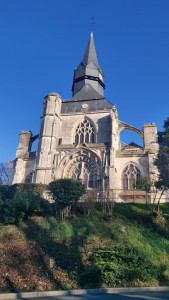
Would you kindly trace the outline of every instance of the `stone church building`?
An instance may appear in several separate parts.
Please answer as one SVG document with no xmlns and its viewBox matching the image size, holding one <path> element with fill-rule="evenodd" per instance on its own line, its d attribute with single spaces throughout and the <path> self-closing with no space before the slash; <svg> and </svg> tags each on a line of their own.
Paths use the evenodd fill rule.
<svg viewBox="0 0 169 300">
<path fill-rule="evenodd" d="M 95 189 L 104 190 L 108 189 L 119 190 L 132 190 L 138 176 L 149 176 L 153 180 L 157 172 L 155 167 L 153 161 L 158 151 L 157 136 L 157 129 L 155 123 L 148 123 L 143 125 L 143 129 L 139 129 L 124 122 L 119 120 L 116 107 L 104 97 L 104 89 L 105 89 L 103 69 L 98 63 L 94 42 L 93 34 L 91 34 L 83 59 L 74 71 L 71 99 L 64 99 L 57 93 L 53 92 L 47 95 L 44 99 L 44 103 L 39 135 L 33 136 L 31 131 L 21 131 L 19 143 L 16 154 L 14 178 L 13 183 L 22 183 L 27 182 L 47 184 L 55 179 L 66 178 L 71 178 L 82 181 L 88 189 Z M 132 142 L 128 144 L 123 143 L 120 139 L 120 133 L 126 129 L 132 130 L 141 136 L 143 140 L 143 147 Z M 31 152 L 32 143 L 38 138 L 37 152 Z"/>
</svg>

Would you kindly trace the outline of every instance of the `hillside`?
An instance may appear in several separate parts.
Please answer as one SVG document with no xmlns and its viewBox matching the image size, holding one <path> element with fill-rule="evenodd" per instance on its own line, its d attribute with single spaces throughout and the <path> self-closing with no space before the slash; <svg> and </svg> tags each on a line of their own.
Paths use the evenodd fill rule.
<svg viewBox="0 0 169 300">
<path fill-rule="evenodd" d="M 146 286 L 169 285 L 169 203 L 161 204 L 161 208 L 163 217 L 157 218 L 151 214 L 151 206 L 136 204 L 116 204 L 112 217 L 106 214 L 103 214 L 101 210 L 95 210 L 90 218 L 80 215 L 71 218 L 61 222 L 57 222 L 54 217 L 47 218 L 39 217 L 33 217 L 17 226 L 13 225 L 0 225 L 0 292 L 9 292 L 63 289 L 90 288 L 100 286 Z"/>
</svg>

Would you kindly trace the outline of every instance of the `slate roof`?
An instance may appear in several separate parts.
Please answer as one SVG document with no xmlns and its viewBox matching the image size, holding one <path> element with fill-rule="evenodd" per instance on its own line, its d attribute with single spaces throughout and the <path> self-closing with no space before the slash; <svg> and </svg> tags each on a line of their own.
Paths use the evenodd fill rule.
<svg viewBox="0 0 169 300">
<path fill-rule="evenodd" d="M 62 114 L 66 113 L 79 112 L 88 112 L 102 110 L 109 110 L 112 108 L 112 104 L 109 102 L 104 98 L 100 99 L 95 99 L 72 102 L 73 101 L 66 101 L 62 103 L 62 108 L 61 112 Z M 83 103 L 88 104 L 88 106 L 87 108 L 83 108 L 82 105 Z"/>
<path fill-rule="evenodd" d="M 95 67 L 98 67 L 98 62 L 96 52 L 93 36 L 93 33 L 91 33 L 90 37 L 85 53 L 83 58 L 82 63 L 87 66 L 89 64 L 92 62 L 95 62 L 93 63 L 97 66 Z"/>
<path fill-rule="evenodd" d="M 96 51 L 94 42 L 93 33 L 91 33 L 89 41 L 82 60 L 78 66 L 74 71 L 74 75 L 72 89 L 73 95 L 77 94 L 83 87 L 84 84 L 88 84 L 88 83 L 99 93 L 103 96 L 105 87 L 104 80 L 104 76 L 102 67 L 98 65 L 98 63 Z"/>
<path fill-rule="evenodd" d="M 73 96 L 71 100 L 73 101 L 82 100 L 96 99 L 103 98 L 103 96 L 98 93 L 90 84 L 85 84 L 81 90 Z"/>
<path fill-rule="evenodd" d="M 72 99 L 64 99 L 62 103 L 62 113 L 81 112 L 95 111 L 98 110 L 109 110 L 112 108 L 113 104 L 111 104 L 108 100 L 98 93 L 88 84 L 89 85 L 84 85 L 84 86 L 78 93 L 74 95 Z M 84 103 L 88 104 L 88 107 L 84 109 L 82 106 L 83 102 Z"/>
<path fill-rule="evenodd" d="M 89 41 L 82 61 L 79 65 L 77 69 L 75 69 L 73 85 L 72 92 L 73 90 L 73 97 L 70 99 L 64 99 L 62 103 L 62 107 L 61 114 L 67 113 L 86 112 L 102 110 L 110 110 L 113 106 L 104 96 L 100 94 L 104 88 L 104 79 L 100 80 L 100 72 L 103 76 L 103 71 L 102 67 L 99 67 L 94 42 L 93 33 L 91 33 Z M 99 88 L 96 84 L 96 80 L 98 82 Z M 82 107 L 86 103 L 86 108 Z M 102 86 L 102 88 L 99 87 Z"/>
</svg>

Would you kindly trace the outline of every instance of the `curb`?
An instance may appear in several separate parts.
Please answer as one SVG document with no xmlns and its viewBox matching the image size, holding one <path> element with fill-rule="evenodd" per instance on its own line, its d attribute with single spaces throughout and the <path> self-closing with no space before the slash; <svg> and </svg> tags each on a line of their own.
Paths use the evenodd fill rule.
<svg viewBox="0 0 169 300">
<path fill-rule="evenodd" d="M 34 292 L 30 292 L 12 293 L 0 294 L 0 300 L 15 299 L 35 298 L 55 296 L 59 296 L 78 295 L 83 295 L 90 294 L 88 295 L 97 294 L 117 294 L 122 293 L 147 292 L 158 292 L 169 291 L 169 287 L 130 287 L 126 288 L 109 288 L 89 289 L 70 290 L 64 291 L 54 291 Z"/>
</svg>

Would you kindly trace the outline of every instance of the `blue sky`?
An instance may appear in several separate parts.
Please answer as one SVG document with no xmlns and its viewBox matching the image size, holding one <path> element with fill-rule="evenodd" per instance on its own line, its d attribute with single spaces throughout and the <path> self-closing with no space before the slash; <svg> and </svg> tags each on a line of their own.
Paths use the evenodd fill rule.
<svg viewBox="0 0 169 300">
<path fill-rule="evenodd" d="M 144 123 L 155 122 L 159 130 L 163 130 L 163 122 L 169 115 L 169 0 L 87 0 L 83 1 L 79 0 L 0 0 L 0 39 L 1 43 L 0 50 L 0 100 L 1 104 L 0 115 L 0 162 L 14 159 L 19 139 L 20 130 L 30 130 L 35 134 L 39 133 L 40 121 L 43 105 L 43 98 L 49 93 L 54 91 L 59 93 L 64 98 L 70 98 L 74 69 L 82 59 L 91 31 L 93 31 L 99 64 L 103 66 L 105 77 L 105 97 L 117 107 L 120 120 L 142 129 Z M 126 130 L 127 135 L 123 141 L 134 140 L 139 143 L 137 136 L 130 136 Z M 90 18 L 94 17 L 94 25 L 90 24 Z"/>
</svg>

